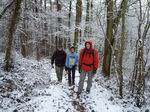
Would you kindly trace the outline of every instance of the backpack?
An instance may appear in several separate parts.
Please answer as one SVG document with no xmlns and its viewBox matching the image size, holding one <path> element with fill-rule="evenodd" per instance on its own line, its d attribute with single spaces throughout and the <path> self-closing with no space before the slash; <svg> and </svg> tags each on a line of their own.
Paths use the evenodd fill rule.
<svg viewBox="0 0 150 112">
<path fill-rule="evenodd" d="M 94 65 L 94 49 L 92 49 L 91 55 L 92 53 L 93 60 L 92 64 L 87 64 L 83 62 L 81 63 L 87 66 L 91 66 L 90 67 Z M 83 58 L 85 54 L 85 50 L 83 50 L 82 53 L 82 58 Z"/>
</svg>

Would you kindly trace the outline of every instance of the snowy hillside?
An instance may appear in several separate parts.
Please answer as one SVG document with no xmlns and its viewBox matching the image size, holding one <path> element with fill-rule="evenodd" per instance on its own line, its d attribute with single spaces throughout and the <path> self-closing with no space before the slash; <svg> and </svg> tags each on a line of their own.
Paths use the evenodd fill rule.
<svg viewBox="0 0 150 112">
<path fill-rule="evenodd" d="M 77 71 L 76 74 L 76 85 L 74 86 L 69 87 L 67 83 L 67 78 L 66 74 L 63 78 L 63 82 L 62 83 L 58 83 L 56 79 L 56 75 L 54 69 L 51 69 L 50 63 L 49 60 L 42 60 L 38 62 L 38 61 L 30 59 L 25 59 L 19 56 L 20 55 L 15 56 L 16 61 L 14 63 L 14 70 L 9 73 L 4 72 L 2 67 L 3 63 L 3 55 L 1 55 L 0 60 L 0 85 L 0 95 L 1 99 L 0 104 L 1 104 L 0 108 L 0 112 L 78 112 L 76 111 L 83 112 L 141 112 L 141 110 L 135 107 L 134 108 L 134 103 L 128 99 L 129 100 L 122 99 L 122 100 L 118 98 L 111 93 L 111 89 L 107 86 L 113 87 L 111 86 L 112 82 L 109 82 L 105 79 L 99 74 L 100 76 L 98 81 L 94 81 L 92 89 L 90 94 L 85 93 L 84 91 L 80 98 L 77 98 L 76 93 L 79 79 L 79 75 Z M 8 92 L 4 91 L 9 88 L 14 88 Z M 12 85 L 8 85 L 6 84 L 10 81 L 11 81 Z M 2 85 L 7 85 L 6 87 L 9 87 L 7 88 L 3 88 L 4 86 Z M 86 87 L 86 82 L 85 85 Z"/>
</svg>

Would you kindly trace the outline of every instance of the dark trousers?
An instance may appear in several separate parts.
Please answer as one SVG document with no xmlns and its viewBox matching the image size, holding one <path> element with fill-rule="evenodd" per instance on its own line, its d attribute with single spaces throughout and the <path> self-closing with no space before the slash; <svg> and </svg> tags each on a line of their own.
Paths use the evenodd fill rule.
<svg viewBox="0 0 150 112">
<path fill-rule="evenodd" d="M 74 86 L 75 82 L 75 67 L 71 67 L 73 68 L 68 68 L 68 82 L 69 84 L 73 84 Z"/>
<path fill-rule="evenodd" d="M 64 67 L 61 67 L 55 66 L 56 73 L 58 81 L 62 82 L 63 73 Z"/>
</svg>

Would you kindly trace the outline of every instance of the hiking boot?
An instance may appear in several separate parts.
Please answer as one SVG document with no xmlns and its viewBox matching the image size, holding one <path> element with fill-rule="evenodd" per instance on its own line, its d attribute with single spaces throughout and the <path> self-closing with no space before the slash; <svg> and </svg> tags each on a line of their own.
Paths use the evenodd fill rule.
<svg viewBox="0 0 150 112">
<path fill-rule="evenodd" d="M 72 86 L 71 82 L 70 84 L 69 82 L 69 86 Z"/>
<path fill-rule="evenodd" d="M 90 90 L 86 90 L 86 93 L 89 94 L 90 92 Z"/>
<path fill-rule="evenodd" d="M 74 81 L 72 84 L 73 85 L 75 85 Z"/>
</svg>

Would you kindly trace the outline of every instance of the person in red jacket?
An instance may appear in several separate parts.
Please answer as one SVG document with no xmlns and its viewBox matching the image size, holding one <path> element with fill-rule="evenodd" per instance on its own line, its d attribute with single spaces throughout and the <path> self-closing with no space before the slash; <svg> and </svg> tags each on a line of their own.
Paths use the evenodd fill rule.
<svg viewBox="0 0 150 112">
<path fill-rule="evenodd" d="M 92 81 L 93 77 L 96 73 L 98 68 L 99 62 L 98 51 L 92 47 L 92 42 L 90 41 L 86 41 L 85 44 L 85 48 L 83 49 L 81 49 L 79 56 L 79 68 L 80 78 L 78 90 L 77 95 L 80 95 L 81 91 L 82 92 L 84 84 L 84 80 L 85 80 L 87 74 L 88 78 L 86 92 L 89 93 L 90 93 L 90 90 L 92 86 Z"/>
</svg>

